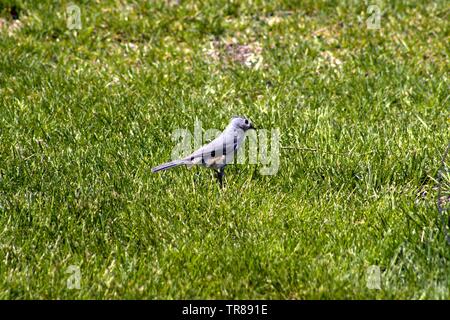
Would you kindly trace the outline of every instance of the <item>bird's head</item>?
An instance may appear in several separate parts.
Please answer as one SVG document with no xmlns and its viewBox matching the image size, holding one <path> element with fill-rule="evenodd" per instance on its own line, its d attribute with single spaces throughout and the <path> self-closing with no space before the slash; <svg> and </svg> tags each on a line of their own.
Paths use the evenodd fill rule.
<svg viewBox="0 0 450 320">
<path fill-rule="evenodd" d="M 237 116 L 233 116 L 231 120 L 231 124 L 234 128 L 243 130 L 244 132 L 250 129 L 256 129 L 250 120 L 247 119 L 242 117 Z"/>
</svg>

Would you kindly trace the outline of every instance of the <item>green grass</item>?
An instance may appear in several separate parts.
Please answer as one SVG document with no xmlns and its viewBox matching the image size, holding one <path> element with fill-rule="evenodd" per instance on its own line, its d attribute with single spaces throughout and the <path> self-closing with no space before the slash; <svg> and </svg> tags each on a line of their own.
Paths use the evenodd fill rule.
<svg viewBox="0 0 450 320">
<path fill-rule="evenodd" d="M 381 30 L 368 30 L 366 25 L 368 3 L 361 1 L 266 1 L 253 1 L 253 5 L 222 1 L 197 2 L 181 1 L 181 5 L 171 5 L 166 1 L 75 1 L 81 7 L 82 29 L 77 31 L 66 29 L 66 5 L 52 1 L 0 1 L 0 156 L 0 299 L 109 299 L 113 298 L 162 299 L 293 299 L 450 298 L 450 246 L 446 245 L 436 207 L 436 175 L 449 139 L 449 4 L 443 1 L 382 2 Z M 280 128 L 282 147 L 279 172 L 272 176 L 261 176 L 258 165 L 236 165 L 227 167 L 225 188 L 220 190 L 210 170 L 177 168 L 160 174 L 151 174 L 151 167 L 169 160 L 174 143 L 170 134 L 177 128 L 193 129 L 195 119 L 201 120 L 204 128 L 224 129 L 231 115 L 248 115 L 259 128 Z M 239 45 L 259 44 L 263 60 L 260 68 L 243 66 L 225 47 L 234 37 Z M 381 269 L 381 291 L 366 288 L 367 267 L 374 265 Z M 66 284 L 70 265 L 81 268 L 81 289 L 69 289 Z M 10 7 L 18 8 L 21 28 L 11 30 Z M 220 53 L 216 61 L 207 53 L 215 39 Z"/>
</svg>

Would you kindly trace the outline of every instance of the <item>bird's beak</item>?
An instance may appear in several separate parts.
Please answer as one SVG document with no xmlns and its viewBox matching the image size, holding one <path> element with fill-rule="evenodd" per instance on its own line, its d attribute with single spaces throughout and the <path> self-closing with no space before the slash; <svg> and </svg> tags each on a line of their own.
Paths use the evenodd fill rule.
<svg viewBox="0 0 450 320">
<path fill-rule="evenodd" d="M 253 122 L 250 126 L 250 129 L 256 130 L 257 129 L 253 124 Z"/>
</svg>

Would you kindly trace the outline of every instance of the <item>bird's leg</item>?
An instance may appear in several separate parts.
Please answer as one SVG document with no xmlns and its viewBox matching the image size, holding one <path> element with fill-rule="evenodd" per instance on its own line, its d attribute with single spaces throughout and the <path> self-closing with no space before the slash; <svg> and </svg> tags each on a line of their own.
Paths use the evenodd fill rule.
<svg viewBox="0 0 450 320">
<path fill-rule="evenodd" d="M 224 167 L 223 167 L 218 170 L 217 171 L 217 178 L 220 185 L 222 188 L 223 182 L 222 184 L 223 180 L 224 172 Z"/>
</svg>

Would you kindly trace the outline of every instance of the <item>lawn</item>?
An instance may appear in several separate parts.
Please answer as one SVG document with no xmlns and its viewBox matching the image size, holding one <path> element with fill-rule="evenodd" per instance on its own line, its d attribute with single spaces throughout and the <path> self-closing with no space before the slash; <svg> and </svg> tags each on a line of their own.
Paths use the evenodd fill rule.
<svg viewBox="0 0 450 320">
<path fill-rule="evenodd" d="M 450 299 L 450 246 L 446 243 L 436 204 L 438 170 L 449 141 L 449 4 L 445 1 L 230 1 L 74 1 L 75 8 L 65 1 L 0 0 L 0 299 Z M 213 128 L 222 130 L 233 115 L 246 115 L 260 129 L 280 131 L 279 168 L 273 175 L 261 174 L 262 163 L 228 165 L 222 190 L 210 169 L 180 167 L 153 174 L 151 168 L 170 159 L 176 143 L 171 134 L 179 129 L 194 130 L 195 122 L 201 122 L 203 131 Z"/>
</svg>

